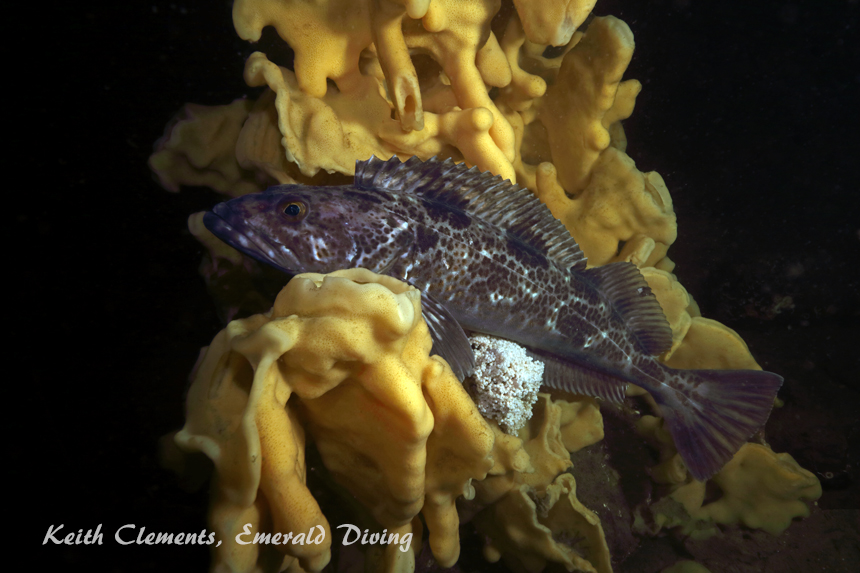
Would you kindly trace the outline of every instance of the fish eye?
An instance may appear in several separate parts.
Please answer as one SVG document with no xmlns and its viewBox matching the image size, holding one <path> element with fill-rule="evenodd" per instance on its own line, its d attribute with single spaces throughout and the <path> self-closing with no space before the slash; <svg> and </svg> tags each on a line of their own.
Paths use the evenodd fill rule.
<svg viewBox="0 0 860 573">
<path fill-rule="evenodd" d="M 296 219 L 303 217 L 307 212 L 307 206 L 303 202 L 297 201 L 290 201 L 284 206 L 283 211 L 284 214 L 291 218 Z"/>
</svg>

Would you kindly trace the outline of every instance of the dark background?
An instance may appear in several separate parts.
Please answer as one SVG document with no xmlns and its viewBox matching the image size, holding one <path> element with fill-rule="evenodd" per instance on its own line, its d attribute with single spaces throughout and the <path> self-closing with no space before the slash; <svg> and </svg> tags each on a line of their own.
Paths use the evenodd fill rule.
<svg viewBox="0 0 860 573">
<path fill-rule="evenodd" d="M 13 152 L 7 163 L 7 197 L 11 199 L 10 266 L 4 275 L 12 287 L 8 385 L 15 389 L 9 402 L 13 446 L 9 473 L 25 487 L 9 497 L 27 509 L 10 542 L 23 542 L 42 569 L 85 567 L 92 571 L 206 570 L 206 548 L 117 546 L 112 537 L 117 527 L 131 522 L 150 531 L 193 531 L 205 527 L 206 492 L 186 493 L 157 462 L 157 438 L 183 424 L 183 391 L 199 349 L 221 328 L 196 268 L 202 253 L 184 225 L 188 215 L 219 200 L 211 191 L 190 188 L 174 195 L 158 187 L 145 162 L 167 121 L 186 102 L 219 105 L 253 92 L 242 81 L 243 61 L 253 49 L 234 35 L 228 1 L 114 3 L 110 8 L 64 3 L 13 19 L 30 39 L 7 53 L 7 133 Z M 632 118 L 626 122 L 630 154 L 643 171 L 656 170 L 664 177 L 674 200 L 680 228 L 678 241 L 669 251 L 679 277 L 705 314 L 739 331 L 763 367 L 785 376 L 784 402 L 767 427 L 771 444 L 819 475 L 826 490 L 818 505 L 825 510 L 858 510 L 858 385 L 860 217 L 856 163 L 860 71 L 858 2 L 598 1 L 595 14 L 620 16 L 632 29 L 638 46 L 627 76 L 644 83 Z M 93 528 L 102 523 L 104 547 L 40 546 L 49 525 L 65 524 L 64 532 Z M 774 314 L 774 302 L 789 295 L 794 307 Z"/>
</svg>

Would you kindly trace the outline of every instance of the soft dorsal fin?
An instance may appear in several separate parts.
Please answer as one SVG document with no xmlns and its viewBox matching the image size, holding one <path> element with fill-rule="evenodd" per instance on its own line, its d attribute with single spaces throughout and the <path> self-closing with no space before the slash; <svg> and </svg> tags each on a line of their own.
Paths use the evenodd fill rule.
<svg viewBox="0 0 860 573">
<path fill-rule="evenodd" d="M 672 343 L 672 332 L 661 306 L 639 270 L 634 264 L 627 262 L 617 262 L 586 270 L 583 275 L 593 280 L 612 303 L 614 307 L 622 316 L 629 329 L 633 333 L 643 352 L 653 355 L 661 354 L 670 348 Z"/>
<path fill-rule="evenodd" d="M 414 156 L 403 163 L 396 156 L 386 161 L 373 157 L 366 161 L 356 161 L 355 186 L 362 189 L 376 188 L 415 194 L 459 208 L 466 213 L 507 231 L 541 252 L 562 268 L 585 270 L 587 259 L 565 226 L 554 217 L 548 208 L 526 188 L 517 186 L 499 176 L 455 163 L 450 158 L 442 161 L 434 157 L 425 161 Z"/>
</svg>

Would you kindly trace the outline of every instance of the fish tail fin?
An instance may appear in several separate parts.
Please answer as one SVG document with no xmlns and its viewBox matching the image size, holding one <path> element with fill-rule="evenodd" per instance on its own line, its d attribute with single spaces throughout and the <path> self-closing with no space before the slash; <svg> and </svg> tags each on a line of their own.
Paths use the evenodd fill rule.
<svg viewBox="0 0 860 573">
<path fill-rule="evenodd" d="M 673 387 L 680 388 L 680 392 L 665 392 L 655 396 L 662 409 L 668 427 L 678 451 L 691 474 L 697 480 L 704 481 L 717 472 L 757 430 L 763 426 L 770 414 L 776 394 L 783 382 L 782 377 L 770 372 L 751 370 L 674 370 L 666 368 L 667 376 L 678 376 L 684 380 L 680 384 L 672 383 Z"/>
</svg>

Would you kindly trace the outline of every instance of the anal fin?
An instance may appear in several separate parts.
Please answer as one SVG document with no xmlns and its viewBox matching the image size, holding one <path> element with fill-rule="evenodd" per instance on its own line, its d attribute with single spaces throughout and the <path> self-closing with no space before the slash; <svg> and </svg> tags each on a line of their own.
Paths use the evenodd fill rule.
<svg viewBox="0 0 860 573">
<path fill-rule="evenodd" d="M 547 353 L 528 349 L 527 354 L 531 357 L 545 363 L 544 376 L 542 384 L 550 388 L 576 394 L 600 398 L 613 403 L 620 403 L 624 401 L 626 394 L 627 382 L 590 369 L 575 363 L 563 360 Z"/>
</svg>

